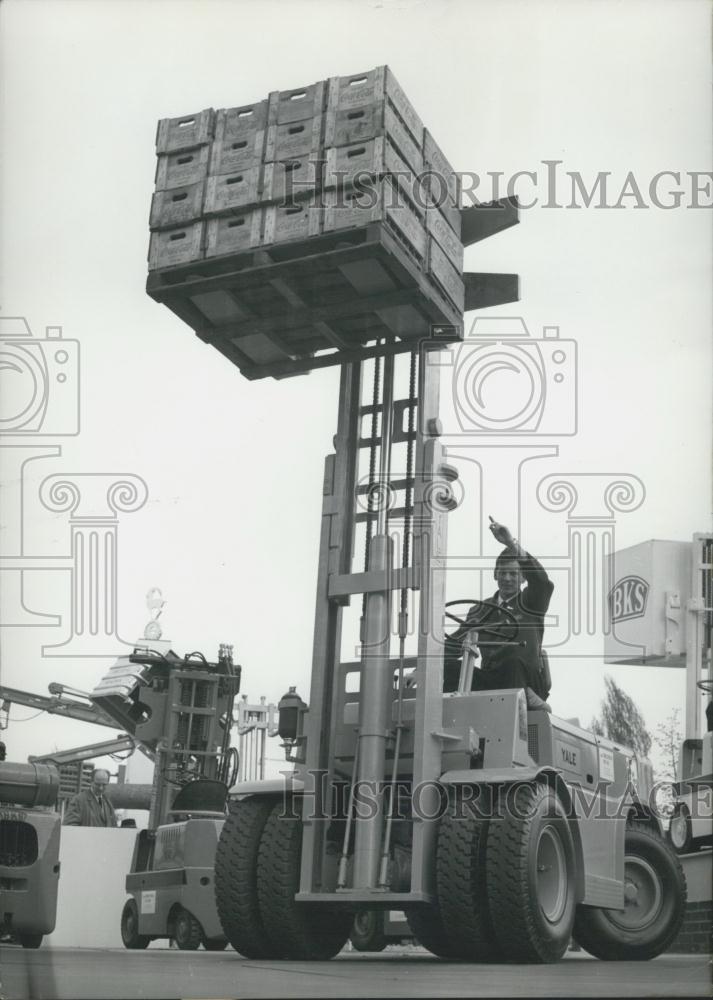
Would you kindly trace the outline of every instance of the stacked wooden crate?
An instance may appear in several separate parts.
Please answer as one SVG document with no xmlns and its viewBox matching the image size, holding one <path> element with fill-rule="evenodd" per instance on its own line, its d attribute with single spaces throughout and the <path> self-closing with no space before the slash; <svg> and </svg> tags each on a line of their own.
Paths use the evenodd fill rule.
<svg viewBox="0 0 713 1000">
<path fill-rule="evenodd" d="M 158 126 L 156 188 L 151 207 L 148 291 L 234 360 L 249 377 L 290 374 L 349 359 L 379 342 L 404 351 L 436 325 L 448 329 L 451 340 L 461 335 L 464 294 L 457 177 L 387 66 L 366 73 L 322 81 L 297 90 L 275 92 L 256 104 L 160 121 Z"/>
</svg>

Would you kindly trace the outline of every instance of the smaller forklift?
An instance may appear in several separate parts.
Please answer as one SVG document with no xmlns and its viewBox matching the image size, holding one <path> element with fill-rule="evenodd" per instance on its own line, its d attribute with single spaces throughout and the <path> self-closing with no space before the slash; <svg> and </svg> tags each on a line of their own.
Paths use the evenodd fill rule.
<svg viewBox="0 0 713 1000">
<path fill-rule="evenodd" d="M 92 703 L 155 755 L 155 764 L 148 828 L 138 833 L 125 889 L 130 895 L 121 914 L 121 936 L 126 949 L 145 949 L 153 939 L 172 938 L 180 949 L 224 950 L 228 943 L 220 925 L 214 901 L 213 872 L 215 852 L 226 815 L 225 806 L 228 789 L 238 777 L 239 762 L 237 748 L 230 745 L 234 702 L 240 687 L 241 667 L 233 663 L 232 646 L 221 644 L 217 661 L 211 663 L 199 652 L 179 657 L 165 640 L 151 639 L 127 656 L 120 657 L 90 695 Z"/>
</svg>

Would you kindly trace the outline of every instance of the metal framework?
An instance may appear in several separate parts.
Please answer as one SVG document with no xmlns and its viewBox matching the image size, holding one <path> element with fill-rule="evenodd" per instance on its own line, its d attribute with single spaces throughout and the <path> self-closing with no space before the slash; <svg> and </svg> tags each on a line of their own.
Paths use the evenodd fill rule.
<svg viewBox="0 0 713 1000">
<path fill-rule="evenodd" d="M 328 817 L 339 783 L 351 778 L 374 789 L 383 802 L 384 790 L 404 763 L 404 775 L 425 790 L 420 802 L 426 815 L 440 802 L 436 782 L 441 773 L 442 707 L 442 630 L 445 596 L 444 573 L 440 571 L 446 552 L 446 514 L 452 505 L 450 483 L 455 475 L 438 440 L 439 366 L 429 362 L 442 345 L 432 340 L 421 344 L 417 392 L 405 400 L 394 397 L 394 358 L 385 358 L 380 401 L 362 402 L 363 363 L 342 366 L 336 452 L 326 457 L 310 706 L 304 767 L 303 840 L 299 901 L 318 901 L 340 894 L 345 901 L 386 905 L 434 901 L 433 859 L 436 824 L 414 820 L 410 885 L 403 891 L 391 891 L 379 861 L 388 854 L 391 824 L 381 807 L 370 818 L 352 818 L 352 799 L 347 806 L 347 837 L 354 835 L 353 868 L 342 872 L 336 886 L 333 858 L 327 848 Z M 359 459 L 364 448 L 379 449 L 379 475 L 372 485 L 378 501 L 366 513 L 376 530 L 368 534 L 368 563 L 364 571 L 355 567 L 355 526 L 365 516 L 360 512 Z M 407 589 L 419 592 L 415 605 L 417 658 L 392 658 L 392 622 L 394 618 L 394 591 Z M 361 664 L 341 662 L 342 618 L 344 607 L 357 595 L 363 596 Z M 412 521 L 408 564 L 396 569 L 389 521 L 400 515 Z M 391 475 L 393 445 L 410 442 L 415 460 L 411 474 L 402 479 Z M 378 436 L 363 437 L 362 422 L 377 413 L 379 420 Z M 406 714 L 410 722 L 406 741 L 399 740 L 400 761 L 394 766 L 396 740 Z M 347 676 L 361 673 L 359 694 L 347 694 Z M 407 498 L 402 506 L 389 502 L 402 490 Z M 412 412 L 411 431 L 404 431 L 403 417 Z M 403 602 L 398 631 L 405 634 Z M 406 688 L 405 673 L 415 666 Z"/>
</svg>

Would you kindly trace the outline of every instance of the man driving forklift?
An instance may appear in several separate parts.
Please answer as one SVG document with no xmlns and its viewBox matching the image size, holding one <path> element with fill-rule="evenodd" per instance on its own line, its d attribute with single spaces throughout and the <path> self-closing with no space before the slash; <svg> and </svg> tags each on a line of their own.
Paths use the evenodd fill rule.
<svg viewBox="0 0 713 1000">
<path fill-rule="evenodd" d="M 444 665 L 444 691 L 458 690 L 462 658 L 476 647 L 480 655 L 480 668 L 473 670 L 471 690 L 488 690 L 521 688 L 525 690 L 528 709 L 552 710 L 547 703 L 551 682 L 546 653 L 542 648 L 544 621 L 554 587 L 540 562 L 522 547 L 507 527 L 490 518 L 490 532 L 505 547 L 497 557 L 494 574 L 499 588 L 490 600 L 475 603 L 459 628 L 446 639 Z"/>
</svg>

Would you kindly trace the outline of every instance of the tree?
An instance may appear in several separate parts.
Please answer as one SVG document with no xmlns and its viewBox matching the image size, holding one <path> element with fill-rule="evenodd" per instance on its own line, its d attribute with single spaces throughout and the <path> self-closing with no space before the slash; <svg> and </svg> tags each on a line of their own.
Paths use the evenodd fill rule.
<svg viewBox="0 0 713 1000">
<path fill-rule="evenodd" d="M 683 737 L 680 726 L 680 709 L 675 709 L 665 720 L 657 725 L 653 741 L 660 755 L 661 767 L 657 769 L 662 777 L 673 782 L 678 781 L 678 771 L 679 755 Z"/>
<path fill-rule="evenodd" d="M 593 718 L 591 728 L 595 734 L 606 737 L 620 745 L 629 747 L 644 756 L 648 756 L 652 742 L 643 717 L 632 698 L 619 687 L 610 675 L 605 676 L 606 697 L 601 706 L 601 719 Z"/>
</svg>

